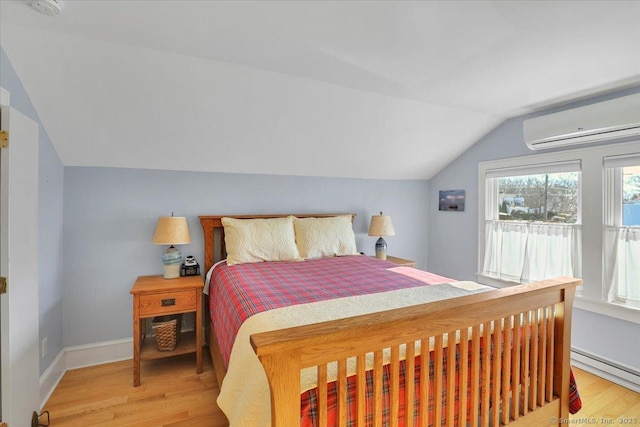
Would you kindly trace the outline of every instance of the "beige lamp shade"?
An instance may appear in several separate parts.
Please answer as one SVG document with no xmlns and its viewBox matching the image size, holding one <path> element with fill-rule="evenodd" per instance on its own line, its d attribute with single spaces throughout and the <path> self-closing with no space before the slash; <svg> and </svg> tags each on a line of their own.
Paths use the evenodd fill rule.
<svg viewBox="0 0 640 427">
<path fill-rule="evenodd" d="M 170 245 L 168 249 L 164 252 L 162 259 L 164 266 L 164 279 L 170 279 L 180 277 L 180 266 L 183 260 L 181 252 L 172 245 L 190 244 L 190 236 L 187 221 L 185 217 L 172 217 L 160 217 L 158 220 L 152 242 L 159 245 Z"/>
<path fill-rule="evenodd" d="M 158 220 L 152 242 L 160 245 L 170 245 L 189 244 L 191 241 L 186 217 L 172 217 L 160 217 Z"/>
<path fill-rule="evenodd" d="M 395 236 L 395 231 L 390 216 L 381 214 L 383 213 L 381 211 L 380 215 L 372 215 L 371 220 L 368 236 Z"/>
</svg>

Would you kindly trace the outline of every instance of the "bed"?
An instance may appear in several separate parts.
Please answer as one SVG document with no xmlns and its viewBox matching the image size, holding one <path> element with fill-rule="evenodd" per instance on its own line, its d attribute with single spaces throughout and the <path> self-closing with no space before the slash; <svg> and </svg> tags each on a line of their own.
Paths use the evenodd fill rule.
<svg viewBox="0 0 640 427">
<path fill-rule="evenodd" d="M 281 265 L 299 270 L 312 269 L 335 272 L 336 282 L 343 280 L 340 271 L 356 271 L 357 282 L 376 287 L 376 276 L 386 276 L 385 281 L 408 281 L 409 285 L 392 285 L 391 290 L 372 289 L 339 296 L 335 301 L 324 301 L 315 294 L 292 307 L 275 307 L 275 323 L 266 325 L 270 310 L 225 325 L 218 317 L 224 309 L 213 305 L 219 296 L 208 298 L 207 331 L 211 354 L 221 391 L 219 402 L 232 425 L 320 425 L 493 425 L 548 425 L 568 419 L 570 413 L 580 408 L 569 364 L 571 310 L 577 279 L 561 278 L 499 290 L 490 290 L 469 282 L 452 282 L 448 279 L 352 253 L 348 256 L 287 262 L 260 263 L 234 268 L 222 263 L 215 269 L 245 271 L 252 277 L 259 268 L 268 270 L 267 276 L 277 277 L 279 296 L 292 288 L 285 282 L 298 273 L 287 270 L 278 277 L 271 269 Z M 227 253 L 222 216 L 200 216 L 204 234 L 206 272 Z M 226 216 L 237 220 L 286 218 L 290 215 L 260 215 L 256 216 Z M 304 214 L 296 218 L 333 218 L 337 215 Z M 362 265 L 363 271 L 354 270 L 353 263 Z M 228 301 L 221 306 L 229 309 L 233 304 Z M 232 330 L 225 335 L 220 328 Z"/>
</svg>

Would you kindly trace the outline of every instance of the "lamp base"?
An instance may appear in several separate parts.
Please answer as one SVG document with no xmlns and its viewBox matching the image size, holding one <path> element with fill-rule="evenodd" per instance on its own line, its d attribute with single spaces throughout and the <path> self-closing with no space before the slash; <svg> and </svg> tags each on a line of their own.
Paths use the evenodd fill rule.
<svg viewBox="0 0 640 427">
<path fill-rule="evenodd" d="M 172 245 L 163 253 L 164 275 L 164 279 L 171 279 L 180 277 L 180 268 L 182 260 L 182 255 L 180 251 Z"/>
<path fill-rule="evenodd" d="M 164 265 L 164 273 L 163 278 L 166 279 L 172 279 L 180 277 L 180 268 L 181 264 L 172 264 L 170 265 Z"/>
<path fill-rule="evenodd" d="M 386 260 L 387 258 L 387 245 L 385 241 L 381 236 L 376 242 L 375 249 L 376 257 L 377 259 Z"/>
</svg>

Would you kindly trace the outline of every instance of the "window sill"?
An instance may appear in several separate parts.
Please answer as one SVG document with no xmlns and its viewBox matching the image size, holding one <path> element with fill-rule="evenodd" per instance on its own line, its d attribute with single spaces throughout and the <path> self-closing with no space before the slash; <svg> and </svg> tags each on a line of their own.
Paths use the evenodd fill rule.
<svg viewBox="0 0 640 427">
<path fill-rule="evenodd" d="M 640 324 L 640 309 L 628 307 L 620 304 L 610 303 L 586 298 L 576 294 L 574 302 L 574 307 L 579 309 L 638 324 Z M 476 275 L 478 283 L 497 288 L 504 288 L 519 285 L 519 282 L 502 280 L 490 277 L 477 273 Z"/>
<path fill-rule="evenodd" d="M 638 309 L 625 306 L 613 303 L 608 303 L 601 301 L 594 300 L 583 297 L 577 296 L 574 302 L 574 307 L 584 310 L 607 316 L 615 318 L 633 323 L 640 324 L 640 310 Z"/>
</svg>

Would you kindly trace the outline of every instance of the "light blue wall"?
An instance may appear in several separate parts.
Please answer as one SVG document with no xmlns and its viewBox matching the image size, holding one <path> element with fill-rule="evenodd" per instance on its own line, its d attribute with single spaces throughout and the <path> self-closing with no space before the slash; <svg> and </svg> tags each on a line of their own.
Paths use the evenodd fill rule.
<svg viewBox="0 0 640 427">
<path fill-rule="evenodd" d="M 63 348 L 62 307 L 63 288 L 62 263 L 63 173 L 63 167 L 44 127 L 25 89 L 12 66 L 4 51 L 0 45 L 0 86 L 9 91 L 11 106 L 32 119 L 39 124 L 38 217 L 39 238 L 38 243 L 38 306 L 33 308 L 39 311 L 39 330 L 40 340 L 47 336 L 48 346 L 48 354 L 40 360 L 40 374 L 44 372 Z"/>
<path fill-rule="evenodd" d="M 39 147 L 39 175 L 38 241 L 39 260 L 38 264 L 39 282 L 39 329 L 40 340 L 47 336 L 48 353 L 41 359 L 40 368 L 40 375 L 46 370 L 64 347 L 62 323 L 63 319 L 63 256 L 64 252 L 63 243 L 63 185 L 64 169 L 48 137 L 44 142 L 41 136 Z"/>
<path fill-rule="evenodd" d="M 64 173 L 64 334 L 64 346 L 71 346 L 132 337 L 132 303 L 129 291 L 138 275 L 162 274 L 161 256 L 166 247 L 152 245 L 151 240 L 158 216 L 175 215 L 188 217 L 192 243 L 179 247 L 184 255 L 193 255 L 203 265 L 203 236 L 197 215 L 210 214 L 310 213 L 353 212 L 357 214 L 354 225 L 358 250 L 373 255 L 376 237 L 367 237 L 370 216 L 381 210 L 392 217 L 397 236 L 386 238 L 390 254 L 416 260 L 419 266 L 427 267 L 427 204 L 429 185 L 427 181 L 389 181 L 214 173 L 186 172 L 109 168 L 66 167 Z"/>
<path fill-rule="evenodd" d="M 433 178 L 430 180 L 429 217 L 428 235 L 429 239 L 429 269 L 436 273 L 464 280 L 476 280 L 478 260 L 478 162 L 536 154 L 525 147 L 523 132 L 523 121 L 528 118 L 618 97 L 640 92 L 640 86 L 615 93 L 508 120 L 487 135 Z M 573 325 L 573 345 L 591 352 L 640 369 L 640 342 L 637 338 L 639 325 L 586 311 L 576 309 Z M 438 212 L 438 190 L 466 189 L 466 206 L 464 212 Z M 615 142 L 632 141 L 632 137 Z M 595 331 L 609 331 L 596 334 Z"/>
</svg>

